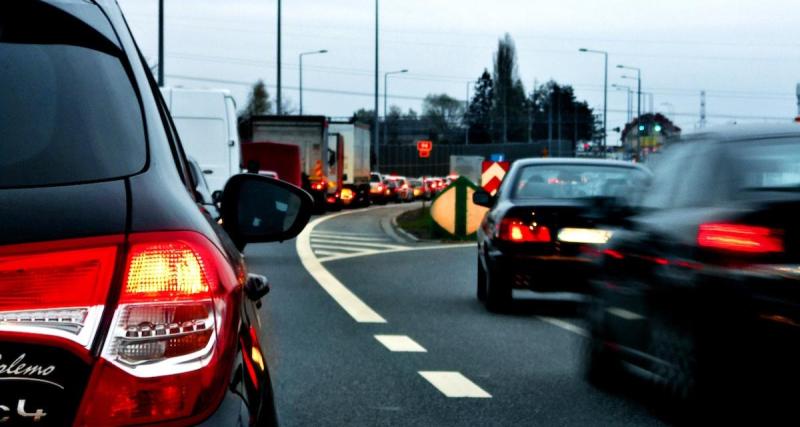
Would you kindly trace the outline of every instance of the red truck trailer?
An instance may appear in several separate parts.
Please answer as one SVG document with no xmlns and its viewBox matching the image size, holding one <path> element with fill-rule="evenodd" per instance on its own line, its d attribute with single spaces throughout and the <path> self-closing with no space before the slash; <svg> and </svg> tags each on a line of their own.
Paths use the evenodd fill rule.
<svg viewBox="0 0 800 427">
<path fill-rule="evenodd" d="M 241 144 L 241 148 L 242 168 L 247 170 L 270 171 L 274 171 L 280 179 L 302 188 L 301 171 L 300 148 L 296 145 L 265 141 L 258 141 L 256 142 L 246 142 Z"/>
</svg>

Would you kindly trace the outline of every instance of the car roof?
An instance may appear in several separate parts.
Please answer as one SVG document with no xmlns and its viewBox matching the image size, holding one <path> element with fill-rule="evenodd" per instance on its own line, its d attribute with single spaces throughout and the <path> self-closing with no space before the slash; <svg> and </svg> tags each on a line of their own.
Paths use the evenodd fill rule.
<svg viewBox="0 0 800 427">
<path fill-rule="evenodd" d="M 640 165 L 632 162 L 607 159 L 598 159 L 594 158 L 590 159 L 586 158 L 527 158 L 523 159 L 520 159 L 514 162 L 515 167 L 520 167 L 534 165 L 574 165 L 597 166 L 606 166 L 632 168 L 644 168 Z"/>
<path fill-rule="evenodd" d="M 733 141 L 769 139 L 787 137 L 800 137 L 800 124 L 794 123 L 781 123 L 779 124 L 732 124 L 716 126 L 700 130 L 689 132 L 681 136 L 677 141 L 695 141 L 700 140 Z"/>
</svg>

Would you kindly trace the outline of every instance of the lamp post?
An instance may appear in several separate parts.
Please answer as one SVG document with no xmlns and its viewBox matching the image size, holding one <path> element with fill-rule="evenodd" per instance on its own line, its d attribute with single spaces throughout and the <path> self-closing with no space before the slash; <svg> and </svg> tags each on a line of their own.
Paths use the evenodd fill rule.
<svg viewBox="0 0 800 427">
<path fill-rule="evenodd" d="M 637 81 L 637 122 L 639 122 L 641 115 L 641 98 L 642 94 L 641 87 L 641 68 L 626 66 L 621 64 L 616 66 L 619 69 L 624 69 L 636 71 L 637 75 L 636 79 Z M 636 159 L 638 160 L 639 156 L 639 152 L 641 148 L 641 136 L 637 130 L 637 138 Z"/>
<path fill-rule="evenodd" d="M 303 115 L 303 56 L 307 55 L 320 54 L 324 54 L 328 52 L 328 51 L 324 49 L 322 50 L 304 52 L 299 54 L 299 115 Z"/>
<path fill-rule="evenodd" d="M 281 45 L 282 47 L 281 38 L 281 19 L 282 15 L 281 8 L 281 0 L 277 0 L 277 70 L 276 93 L 276 109 L 277 115 L 282 115 L 282 62 Z"/>
<path fill-rule="evenodd" d="M 601 54 L 604 56 L 604 92 L 603 115 L 603 152 L 605 157 L 607 145 L 607 105 L 608 83 L 608 52 L 605 51 L 582 48 L 578 50 L 581 52 Z"/>
<path fill-rule="evenodd" d="M 159 0 L 159 7 L 158 28 L 159 32 L 158 39 L 158 83 L 159 87 L 164 87 L 164 0 Z"/>
<path fill-rule="evenodd" d="M 387 97 L 388 93 L 388 75 L 407 73 L 408 71 L 406 68 L 401 70 L 386 72 L 384 75 L 384 117 L 383 138 L 383 142 L 387 143 L 388 139 L 387 130 L 386 119 L 388 115 Z"/>
<path fill-rule="evenodd" d="M 380 154 L 379 149 L 378 121 L 379 93 L 379 0 L 375 0 L 375 41 L 374 86 L 374 101 L 373 122 L 372 141 L 374 141 L 375 149 L 375 170 L 380 172 L 379 165 Z"/>
</svg>

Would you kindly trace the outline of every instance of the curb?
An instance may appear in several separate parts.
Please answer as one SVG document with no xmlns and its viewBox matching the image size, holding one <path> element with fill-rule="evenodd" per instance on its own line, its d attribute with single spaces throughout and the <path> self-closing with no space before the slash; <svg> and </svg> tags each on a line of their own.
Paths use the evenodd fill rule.
<svg viewBox="0 0 800 427">
<path fill-rule="evenodd" d="M 397 220 L 398 217 L 403 214 L 410 211 L 411 209 L 407 210 L 403 210 L 396 215 L 391 218 L 391 224 L 395 231 L 407 239 L 414 242 L 419 242 L 420 240 L 419 238 L 401 228 L 398 223 Z"/>
</svg>

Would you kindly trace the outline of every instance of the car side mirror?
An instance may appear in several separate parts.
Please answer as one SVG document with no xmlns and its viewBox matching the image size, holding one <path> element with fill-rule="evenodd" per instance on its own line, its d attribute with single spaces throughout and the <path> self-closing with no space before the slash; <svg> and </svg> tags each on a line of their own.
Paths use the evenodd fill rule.
<svg viewBox="0 0 800 427">
<path fill-rule="evenodd" d="M 495 201 L 493 196 L 483 189 L 478 189 L 473 193 L 472 198 L 473 203 L 477 205 L 489 208 L 493 206 Z"/>
<path fill-rule="evenodd" d="M 293 238 L 298 235 L 309 221 L 313 205 L 313 199 L 307 192 L 287 182 L 253 174 L 238 174 L 229 179 L 222 194 L 221 215 L 223 226 L 240 250 L 248 243 L 284 241 Z"/>
</svg>

